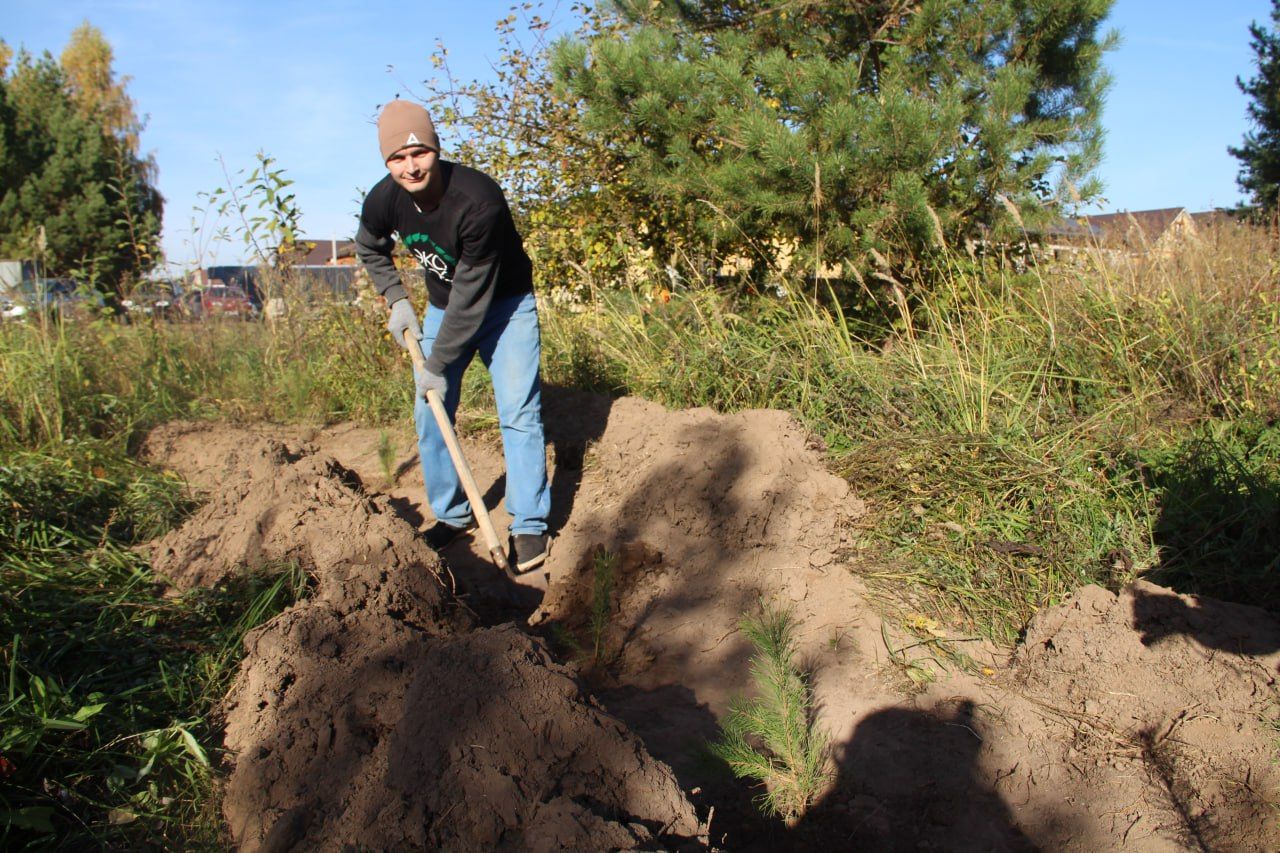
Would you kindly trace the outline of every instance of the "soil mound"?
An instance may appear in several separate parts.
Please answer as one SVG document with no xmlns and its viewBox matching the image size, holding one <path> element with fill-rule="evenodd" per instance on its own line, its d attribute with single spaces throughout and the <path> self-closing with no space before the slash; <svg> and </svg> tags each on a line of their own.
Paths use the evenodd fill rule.
<svg viewBox="0 0 1280 853">
<path fill-rule="evenodd" d="M 264 441 L 239 478 L 226 482 L 192 518 L 154 543 L 152 562 L 156 571 L 181 589 L 217 584 L 230 572 L 293 560 L 322 577 L 329 577 L 351 565 L 377 564 L 389 571 L 420 571 L 438 564 L 437 556 L 419 539 L 413 527 L 397 516 L 386 496 L 365 494 L 358 476 L 332 458 L 276 441 Z"/>
<path fill-rule="evenodd" d="M 144 440 L 139 454 L 142 458 L 179 474 L 195 487 L 202 490 L 218 489 L 228 483 L 271 476 L 279 466 L 290 460 L 297 460 L 316 451 L 318 447 L 305 440 L 310 431 L 305 429 L 264 424 L 238 425 L 188 421 L 173 421 L 153 429 Z"/>
<path fill-rule="evenodd" d="M 1116 595 L 1093 586 L 1039 614 L 1013 651 L 957 635 L 919 613 L 886 622 L 858 573 L 869 568 L 849 529 L 867 508 L 824 464 L 821 451 L 795 420 L 779 412 L 668 411 L 656 404 L 548 389 L 543 403 L 552 463 L 554 545 L 538 578 L 540 606 L 499 604 L 488 593 L 499 579 L 478 536 L 459 540 L 443 553 L 461 596 L 440 583 L 441 562 L 414 537 L 413 525 L 430 524 L 410 430 L 339 426 L 316 429 L 176 424 L 152 434 L 147 452 L 211 492 L 206 508 L 157 544 L 156 566 L 182 584 L 210 583 L 236 566 L 296 558 L 316 573 L 313 597 L 257 631 L 228 704 L 227 743 L 237 755 L 224 807 L 238 844 L 251 849 L 669 847 L 691 839 L 734 850 L 863 846 L 873 849 L 1280 849 L 1276 722 L 1280 717 L 1280 626 L 1264 611 L 1183 596 L 1140 582 Z M 754 693 L 740 619 L 766 602 L 793 613 L 800 662 L 813 677 L 818 725 L 831 737 L 833 782 L 797 827 L 762 819 L 751 801 L 759 792 L 697 757 L 733 698 Z M 501 446 L 481 430 L 462 441 L 499 530 L 504 526 Z M 512 626 L 473 627 L 525 619 L 557 641 L 566 667 L 553 662 L 542 643 Z"/>
<path fill-rule="evenodd" d="M 1078 785 L 1109 790 L 1111 803 L 1145 801 L 1147 825 L 1161 827 L 1164 837 L 1204 849 L 1274 849 L 1280 830 L 1273 799 L 1280 784 L 1274 761 L 1280 655 L 1280 623 L 1259 609 L 1174 593 L 1149 583 L 1136 582 L 1116 595 L 1095 586 L 1083 588 L 1064 605 L 1042 612 L 1030 625 L 1013 662 L 1022 694 L 1069 733 L 1051 751 L 1076 773 Z"/>
<path fill-rule="evenodd" d="M 608 489 L 576 504 L 561 539 L 643 541 L 679 560 L 716 549 L 734 552 L 786 547 L 821 565 L 830 561 L 845 522 L 866 512 L 863 503 L 851 495 L 849 484 L 825 470 L 819 447 L 793 417 L 780 411 L 747 411 L 725 416 L 704 408 L 673 412 L 656 404 L 628 397 L 612 403 L 605 432 L 589 448 L 590 479 L 610 484 Z"/>
<path fill-rule="evenodd" d="M 585 694 L 570 673 L 553 663 L 541 643 L 510 626 L 477 631 L 469 612 L 455 603 L 440 581 L 440 560 L 381 496 L 366 494 L 357 475 L 313 446 L 260 437 L 234 444 L 239 478 L 222 483 L 199 513 L 155 544 L 155 569 L 182 587 L 216 583 L 232 571 L 282 560 L 297 560 L 316 576 L 315 594 L 250 635 L 240 673 L 226 700 L 226 744 L 235 756 L 222 807 L 235 843 L 245 850 L 637 848 L 674 845 L 699 834 L 700 825 L 669 769 L 649 756 L 640 742 Z"/>
<path fill-rule="evenodd" d="M 605 430 L 584 451 L 582 482 L 572 512 L 553 545 L 548 595 L 530 623 L 556 622 L 582 637 L 596 594 L 598 555 L 609 556 L 610 590 L 607 625 L 597 644 L 614 676 L 645 690 L 677 684 L 692 690 L 700 701 L 721 712 L 742 688 L 749 650 L 738 630 L 740 619 L 768 601 L 796 610 L 806 635 L 826 640 L 849 625 L 851 615 L 866 611 L 857 581 L 836 563 L 840 552 L 847 549 L 847 524 L 865 513 L 864 502 L 852 495 L 848 483 L 825 470 L 820 449 L 791 415 L 776 411 L 748 411 L 725 416 L 704 408 L 674 412 L 640 399 L 614 400 Z"/>
<path fill-rule="evenodd" d="M 541 644 L 510 626 L 452 635 L 436 626 L 412 626 L 392 611 L 366 606 L 344 617 L 324 603 L 310 602 L 274 620 L 247 640 L 248 658 L 227 700 L 227 746 L 238 755 L 225 795 L 223 810 L 237 844 L 244 850 L 563 849 L 623 849 L 672 844 L 698 835 L 699 823 L 669 769 L 651 758 L 637 739 L 581 692 L 580 684 L 550 659 Z"/>
</svg>

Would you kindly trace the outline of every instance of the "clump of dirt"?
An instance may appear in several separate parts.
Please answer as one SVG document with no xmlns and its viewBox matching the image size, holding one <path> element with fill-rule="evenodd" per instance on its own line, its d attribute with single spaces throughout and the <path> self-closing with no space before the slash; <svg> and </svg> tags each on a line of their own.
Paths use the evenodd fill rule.
<svg viewBox="0 0 1280 853">
<path fill-rule="evenodd" d="M 188 421 L 173 421 L 153 429 L 142 443 L 139 455 L 144 459 L 179 474 L 199 490 L 216 490 L 228 484 L 244 480 L 258 480 L 272 476 L 280 465 L 316 452 L 318 447 L 305 439 L 317 431 L 302 428 L 263 424 L 238 425 Z"/>
<path fill-rule="evenodd" d="M 509 626 L 458 634 L 443 633 L 438 626 L 412 626 L 395 613 L 367 606 L 344 617 L 324 603 L 310 602 L 274 620 L 247 640 L 248 658 L 227 700 L 227 745 L 237 756 L 222 806 L 235 840 L 243 850 L 453 849 L 630 849 L 696 837 L 700 825 L 669 769 L 652 759 L 637 740 L 582 692 L 578 682 L 552 661 L 540 643 Z"/>
<path fill-rule="evenodd" d="M 365 494 L 358 477 L 331 457 L 267 441 L 259 458 L 248 464 L 242 477 L 225 483 L 189 521 L 153 543 L 153 568 L 179 588 L 215 585 L 230 572 L 293 560 L 325 578 L 353 564 L 374 564 L 391 571 L 421 571 L 438 563 L 435 555 L 394 510 L 385 496 Z"/>
</svg>

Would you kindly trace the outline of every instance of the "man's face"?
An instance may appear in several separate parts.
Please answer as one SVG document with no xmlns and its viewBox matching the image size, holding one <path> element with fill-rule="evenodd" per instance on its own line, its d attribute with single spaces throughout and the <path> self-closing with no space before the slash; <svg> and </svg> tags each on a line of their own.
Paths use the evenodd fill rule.
<svg viewBox="0 0 1280 853">
<path fill-rule="evenodd" d="M 394 181 L 410 193 L 419 194 L 426 192 L 438 173 L 438 152 L 424 146 L 410 146 L 394 152 L 387 161 L 387 166 Z"/>
</svg>

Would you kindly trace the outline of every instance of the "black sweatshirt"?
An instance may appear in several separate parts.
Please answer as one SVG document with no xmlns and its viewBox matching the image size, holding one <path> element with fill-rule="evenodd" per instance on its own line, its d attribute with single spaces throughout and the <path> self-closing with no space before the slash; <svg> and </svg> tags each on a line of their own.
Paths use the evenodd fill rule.
<svg viewBox="0 0 1280 853">
<path fill-rule="evenodd" d="M 396 235 L 424 268 L 429 302 L 446 313 L 426 363 L 429 370 L 438 375 L 462 354 L 480 327 L 493 299 L 532 292 L 532 267 L 500 186 L 487 175 L 465 166 L 440 160 L 443 193 L 436 208 L 423 213 L 408 192 L 394 182 L 389 173 L 371 189 L 364 201 L 356 241 L 357 252 L 377 289 L 390 305 L 407 295 L 391 257 Z"/>
</svg>

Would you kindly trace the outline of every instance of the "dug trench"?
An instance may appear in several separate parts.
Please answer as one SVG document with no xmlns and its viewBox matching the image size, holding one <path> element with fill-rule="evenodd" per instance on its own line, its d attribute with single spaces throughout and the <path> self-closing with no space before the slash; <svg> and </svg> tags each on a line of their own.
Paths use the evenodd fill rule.
<svg viewBox="0 0 1280 853">
<path fill-rule="evenodd" d="M 417 536 L 429 522 L 411 432 L 342 425 L 316 428 L 174 422 L 152 432 L 143 450 L 149 460 L 180 473 L 206 498 L 200 511 L 151 546 L 155 569 L 177 588 L 216 584 L 230 573 L 297 561 L 315 578 L 310 596 L 251 634 L 237 679 L 225 700 L 227 766 L 223 811 L 231 839 L 239 849 L 787 849 L 839 844 L 840 849 L 1085 850 L 1277 849 L 1276 719 L 1280 717 L 1280 625 L 1264 610 L 1185 596 L 1140 581 L 1116 593 L 1092 586 L 1035 618 L 1014 650 L 960 640 L 938 627 L 934 644 L 896 626 L 859 575 L 867 566 L 852 529 L 867 522 L 869 508 L 824 466 L 821 449 L 790 416 L 779 412 L 669 411 L 653 403 L 551 389 L 544 404 L 551 460 L 555 539 L 546 565 L 513 589 L 487 560 L 483 542 L 463 538 L 438 557 Z M 793 614 L 800 658 L 814 688 L 815 724 L 830 737 L 832 779 L 803 817 L 789 825 L 762 816 L 752 802 L 761 791 L 738 780 L 706 750 L 734 698 L 753 694 L 749 647 L 739 620 L 767 605 Z M 500 530 L 504 525 L 500 445 L 483 433 L 462 442 Z M 952 639 L 965 652 L 939 665 L 937 649 Z M 927 669 L 931 680 L 913 686 L 902 673 Z"/>
</svg>

